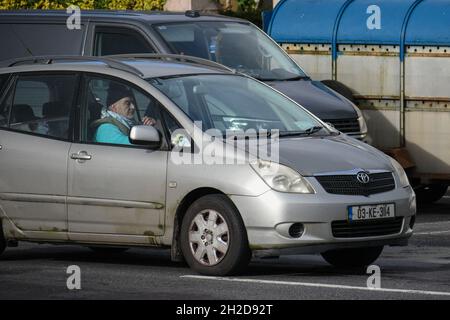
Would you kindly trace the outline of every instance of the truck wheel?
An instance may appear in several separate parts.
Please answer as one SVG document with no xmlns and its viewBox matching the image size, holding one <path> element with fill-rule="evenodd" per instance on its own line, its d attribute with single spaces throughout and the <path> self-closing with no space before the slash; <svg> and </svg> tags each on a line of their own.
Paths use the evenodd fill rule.
<svg viewBox="0 0 450 320">
<path fill-rule="evenodd" d="M 4 237 L 2 223 L 0 218 L 0 255 L 5 251 L 6 247 L 6 241 Z"/>
<path fill-rule="evenodd" d="M 340 94 L 355 104 L 356 104 L 356 101 L 353 95 L 353 91 L 347 86 L 340 82 L 335 80 L 322 80 L 321 82 L 327 86 Z"/>
<path fill-rule="evenodd" d="M 112 254 L 121 253 L 126 251 L 130 249 L 129 248 L 111 247 L 97 247 L 93 246 L 88 248 L 95 252 L 101 254 Z"/>
<path fill-rule="evenodd" d="M 380 255 L 383 249 L 383 246 L 376 246 L 378 247 L 355 248 L 332 250 L 328 251 L 321 254 L 324 259 L 329 263 L 334 266 L 341 268 L 349 267 L 358 268 L 364 267 L 369 265 L 373 263 Z"/>
<path fill-rule="evenodd" d="M 247 266 L 251 257 L 251 252 L 248 245 L 247 233 L 239 213 L 226 196 L 222 195 L 207 195 L 194 202 L 189 208 L 183 218 L 180 237 L 180 246 L 186 261 L 191 268 L 201 274 L 220 276 L 235 274 L 242 272 Z"/>
<path fill-rule="evenodd" d="M 448 187 L 447 185 L 441 184 L 432 184 L 415 189 L 416 197 L 418 203 L 421 204 L 430 204 L 435 202 L 439 200 L 446 194 Z"/>
</svg>

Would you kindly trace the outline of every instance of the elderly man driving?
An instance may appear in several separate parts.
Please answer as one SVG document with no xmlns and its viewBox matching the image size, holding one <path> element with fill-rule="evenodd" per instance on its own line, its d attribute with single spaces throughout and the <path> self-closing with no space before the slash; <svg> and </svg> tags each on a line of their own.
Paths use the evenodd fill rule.
<svg viewBox="0 0 450 320">
<path fill-rule="evenodd" d="M 130 145 L 129 136 L 130 131 L 133 126 L 139 124 L 134 117 L 136 110 L 134 95 L 130 89 L 120 84 L 115 83 L 111 83 L 108 89 L 107 102 L 107 108 L 103 108 L 101 112 L 101 118 L 93 123 L 93 127 L 97 129 L 94 138 L 95 142 Z M 144 116 L 142 124 L 145 125 L 153 125 L 157 122 L 152 118 Z"/>
</svg>

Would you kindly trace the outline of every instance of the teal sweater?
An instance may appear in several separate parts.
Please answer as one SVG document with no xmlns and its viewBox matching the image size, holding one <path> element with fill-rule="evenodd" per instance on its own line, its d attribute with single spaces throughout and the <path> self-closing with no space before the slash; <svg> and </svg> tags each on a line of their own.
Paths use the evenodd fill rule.
<svg viewBox="0 0 450 320">
<path fill-rule="evenodd" d="M 102 123 L 97 129 L 95 136 L 95 141 L 97 142 L 104 143 L 119 144 L 132 145 L 129 141 L 129 137 L 120 131 L 120 130 L 116 125 L 109 123 Z"/>
</svg>

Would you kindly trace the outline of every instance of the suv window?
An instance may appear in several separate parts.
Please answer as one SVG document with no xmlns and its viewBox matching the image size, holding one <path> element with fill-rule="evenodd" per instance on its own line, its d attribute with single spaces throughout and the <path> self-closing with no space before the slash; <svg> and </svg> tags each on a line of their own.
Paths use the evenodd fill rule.
<svg viewBox="0 0 450 320">
<path fill-rule="evenodd" d="M 141 53 L 154 53 L 155 51 L 141 34 L 133 30 L 124 28 L 107 28 L 103 27 L 101 28 L 97 28 L 95 33 L 94 48 L 94 55 L 98 56 L 118 54 Z"/>
<path fill-rule="evenodd" d="M 269 37 L 256 27 L 245 23 L 235 22 L 207 21 L 192 21 L 188 22 L 159 24 L 153 27 L 167 44 L 173 53 L 195 56 L 211 60 L 235 69 L 263 81 L 276 80 L 286 80 L 306 77 L 306 75 L 295 62 L 286 55 Z"/>
<path fill-rule="evenodd" d="M 38 134 L 61 139 L 68 139 L 69 135 L 69 123 L 70 111 L 74 101 L 77 84 L 77 75 L 61 74 L 57 75 L 42 74 L 40 75 L 20 75 L 17 80 L 12 101 L 12 107 L 9 125 L 10 129 Z"/>
<path fill-rule="evenodd" d="M 0 39 L 2 39 L 2 50 L 0 50 L 0 60 L 3 60 L 32 55 L 36 56 L 41 55 L 73 55 L 80 54 L 82 48 L 83 36 L 85 29 L 83 23 L 80 30 L 68 30 L 66 24 L 43 24 L 33 23 L 14 24 L 6 23 L 0 23 Z"/>
<path fill-rule="evenodd" d="M 131 128 L 135 125 L 148 124 L 148 120 L 153 125 L 161 132 L 163 133 L 160 112 L 160 104 L 156 99 L 131 85 L 122 81 L 99 76 L 88 76 L 86 83 L 86 90 L 82 123 L 82 141 L 94 143 L 116 144 L 123 145 L 131 145 L 128 138 Z"/>
</svg>

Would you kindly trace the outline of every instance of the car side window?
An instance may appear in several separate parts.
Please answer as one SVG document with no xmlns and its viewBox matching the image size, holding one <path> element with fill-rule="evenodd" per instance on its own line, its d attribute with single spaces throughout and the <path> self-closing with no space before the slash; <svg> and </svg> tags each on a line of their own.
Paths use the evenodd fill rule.
<svg viewBox="0 0 450 320">
<path fill-rule="evenodd" d="M 161 106 L 160 111 L 161 109 L 161 115 L 164 121 L 164 124 L 168 131 L 169 135 L 172 135 L 177 129 L 181 129 L 182 127 L 179 123 L 165 108 Z"/>
<path fill-rule="evenodd" d="M 32 23 L 27 19 L 20 22 L 16 20 L 16 23 L 6 22 L 0 24 L 0 39 L 2 39 L 2 44 L 0 52 L 0 60 L 5 60 L 32 55 L 36 56 L 45 55 L 80 55 L 85 29 L 84 19 L 81 19 L 80 29 L 68 30 L 66 22 L 60 23 L 40 23 L 42 19 L 34 20 Z"/>
<path fill-rule="evenodd" d="M 94 55 L 98 56 L 119 54 L 142 53 L 155 53 L 155 51 L 145 38 L 135 30 L 125 28 L 105 27 L 97 28 L 96 27 L 94 43 Z"/>
<path fill-rule="evenodd" d="M 161 118 L 159 111 L 160 106 L 158 101 L 150 95 L 145 93 L 128 83 L 118 80 L 97 76 L 88 76 L 85 86 L 85 98 L 82 121 L 82 141 L 90 143 L 113 144 L 132 146 L 129 140 L 129 134 L 132 127 L 136 125 L 151 125 L 163 133 Z"/>
<path fill-rule="evenodd" d="M 69 138 L 69 124 L 70 112 L 76 95 L 76 91 L 78 76 L 74 74 L 42 74 L 40 75 L 19 75 L 15 87 L 12 103 L 11 115 L 9 121 L 9 128 L 18 131 L 33 133 L 66 140 Z"/>
</svg>

